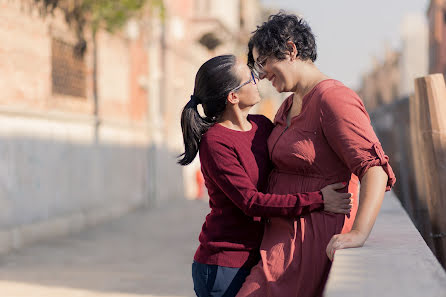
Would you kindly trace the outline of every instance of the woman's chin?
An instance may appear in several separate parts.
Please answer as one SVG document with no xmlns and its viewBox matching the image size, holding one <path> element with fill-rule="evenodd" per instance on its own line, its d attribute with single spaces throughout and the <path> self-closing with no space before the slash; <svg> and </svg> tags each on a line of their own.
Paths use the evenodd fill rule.
<svg viewBox="0 0 446 297">
<path fill-rule="evenodd" d="M 260 103 L 262 101 L 260 99 L 256 101 L 252 104 L 252 107 Z"/>
<path fill-rule="evenodd" d="M 277 92 L 280 93 L 287 92 L 291 92 L 293 91 L 289 88 L 285 86 L 287 85 L 281 84 L 276 84 L 278 85 L 274 86 Z"/>
</svg>

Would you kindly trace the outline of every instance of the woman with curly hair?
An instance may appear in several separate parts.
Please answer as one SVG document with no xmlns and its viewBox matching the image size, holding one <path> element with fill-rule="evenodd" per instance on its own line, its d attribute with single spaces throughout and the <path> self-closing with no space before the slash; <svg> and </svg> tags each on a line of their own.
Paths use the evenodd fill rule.
<svg viewBox="0 0 446 297">
<path fill-rule="evenodd" d="M 195 254 L 192 266 L 192 275 L 196 294 L 200 297 L 235 296 L 250 270 L 259 260 L 259 249 L 262 238 L 263 224 L 257 217 L 271 218 L 276 217 L 293 218 L 303 214 L 322 210 L 345 214 L 350 212 L 350 194 L 335 191 L 344 188 L 346 184 L 329 185 L 320 189 L 306 193 L 266 194 L 261 193 L 266 187 L 271 165 L 268 154 L 267 139 L 273 127 L 271 121 L 262 115 L 247 115 L 251 108 L 261 100 L 256 85 L 258 80 L 244 62 L 236 59 L 232 54 L 212 58 L 203 64 L 198 71 L 195 80 L 194 93 L 182 111 L 181 121 L 185 150 L 179 162 L 182 166 L 191 163 L 199 151 L 202 172 L 209 195 L 209 203 L 211 211 L 207 216 L 199 237 L 200 244 Z M 197 108 L 201 103 L 206 117 L 200 115 Z"/>
<path fill-rule="evenodd" d="M 356 187 L 358 178 L 361 182 L 357 214 L 352 226 L 347 223 L 345 214 L 335 214 L 319 211 L 303 214 L 298 218 L 270 218 L 266 224 L 260 250 L 261 260 L 251 271 L 237 296 L 275 296 L 313 297 L 322 295 L 335 251 L 344 248 L 361 247 L 369 236 L 382 203 L 385 191 L 390 189 L 395 182 L 394 174 L 371 125 L 369 117 L 359 96 L 340 82 L 324 75 L 314 64 L 317 56 L 315 38 L 308 24 L 297 16 L 281 12 L 272 16 L 255 31 L 249 42 L 248 65 L 256 71 L 261 79 L 268 79 L 278 92 L 292 92 L 279 109 L 274 120 L 275 126 L 268 140 L 268 149 L 274 168 L 269 178 L 267 193 L 280 194 L 313 191 L 339 181 L 350 180 L 350 189 Z"/>
</svg>

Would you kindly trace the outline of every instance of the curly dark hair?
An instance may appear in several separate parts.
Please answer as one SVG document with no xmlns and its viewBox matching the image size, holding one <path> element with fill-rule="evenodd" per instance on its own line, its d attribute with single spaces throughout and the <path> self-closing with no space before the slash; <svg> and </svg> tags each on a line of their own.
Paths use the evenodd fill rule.
<svg viewBox="0 0 446 297">
<path fill-rule="evenodd" d="M 301 59 L 305 61 L 310 59 L 313 63 L 317 57 L 317 49 L 315 39 L 310 27 L 303 19 L 295 15 L 286 13 L 282 11 L 277 14 L 269 16 L 268 20 L 256 29 L 250 39 L 248 45 L 248 66 L 253 67 L 255 63 L 252 52 L 254 47 L 257 49 L 260 57 L 266 57 L 273 56 L 280 60 L 285 59 L 286 54 L 289 53 L 289 49 L 286 44 L 287 41 L 291 41 L 296 45 L 297 51 L 297 56 Z"/>
</svg>

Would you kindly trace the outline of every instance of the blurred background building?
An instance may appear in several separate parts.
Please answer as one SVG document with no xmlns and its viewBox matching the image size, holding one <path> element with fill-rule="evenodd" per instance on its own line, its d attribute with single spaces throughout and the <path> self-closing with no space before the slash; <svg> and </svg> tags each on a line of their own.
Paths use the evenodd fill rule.
<svg viewBox="0 0 446 297">
<path fill-rule="evenodd" d="M 91 46 L 92 40 L 87 40 L 89 45 L 83 57 L 76 53 L 77 36 L 67 25 L 60 11 L 56 10 L 54 15 L 42 17 L 29 1 L 1 1 L 0 3 L 0 86 L 2 90 L 0 98 L 0 156 L 0 221 L 2 249 L 15 247 L 39 237 L 67 232 L 112 217 L 149 202 L 150 193 L 151 157 L 149 149 L 155 141 L 150 123 L 154 120 L 149 112 L 152 107 L 148 102 L 147 74 L 149 73 L 147 43 L 149 36 L 146 27 L 136 31 L 126 30 L 113 35 L 103 31 L 98 31 L 96 47 Z M 94 62 L 98 68 L 94 74 Z"/>
<path fill-rule="evenodd" d="M 429 26 L 429 69 L 430 73 L 441 73 L 446 74 L 446 1 L 442 0 L 431 0 L 427 13 Z"/>
<path fill-rule="evenodd" d="M 401 37 L 401 48 L 394 49 L 387 45 L 384 57 L 373 57 L 372 69 L 363 74 L 361 85 L 358 91 L 368 110 L 372 110 L 377 107 L 411 95 L 414 91 L 414 86 L 413 81 L 416 77 L 420 77 L 430 73 L 441 73 L 446 74 L 446 1 L 442 0 L 431 0 L 425 15 L 412 13 L 405 16 L 400 27 Z"/>
<path fill-rule="evenodd" d="M 377 107 L 408 96 L 414 92 L 413 82 L 416 77 L 425 76 L 428 72 L 429 51 L 428 46 L 428 30 L 427 23 L 424 16 L 420 14 L 409 14 L 404 17 L 400 27 L 401 49 L 392 49 L 389 44 L 385 45 L 385 53 L 383 57 L 373 57 L 372 62 L 372 69 L 363 75 L 361 86 L 358 92 L 363 100 L 368 110 L 371 111 Z"/>
</svg>

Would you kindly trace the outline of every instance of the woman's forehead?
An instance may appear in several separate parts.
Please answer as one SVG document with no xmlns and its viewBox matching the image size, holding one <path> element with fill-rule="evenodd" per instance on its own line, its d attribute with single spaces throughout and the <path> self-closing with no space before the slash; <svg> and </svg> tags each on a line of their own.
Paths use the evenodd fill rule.
<svg viewBox="0 0 446 297">
<path fill-rule="evenodd" d="M 249 76 L 250 74 L 250 69 L 246 64 L 244 61 L 239 60 L 236 65 L 236 71 L 239 75 L 243 77 L 244 76 Z"/>
</svg>

